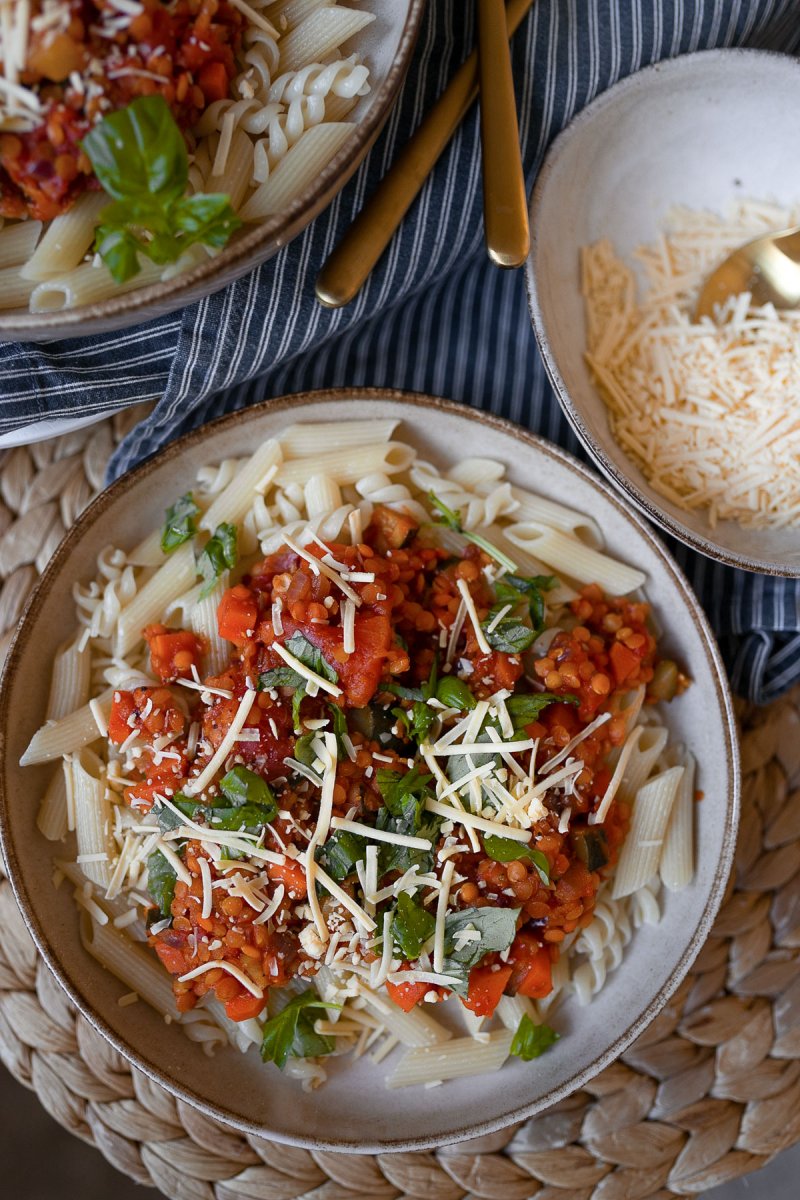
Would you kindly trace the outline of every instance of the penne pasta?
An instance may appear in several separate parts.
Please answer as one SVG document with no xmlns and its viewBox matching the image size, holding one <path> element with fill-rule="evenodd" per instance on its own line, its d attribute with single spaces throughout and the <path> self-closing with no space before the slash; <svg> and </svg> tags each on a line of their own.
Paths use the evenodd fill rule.
<svg viewBox="0 0 800 1200">
<path fill-rule="evenodd" d="M 613 885 L 612 898 L 617 899 L 630 895 L 645 885 L 658 870 L 666 831 L 684 772 L 684 768 L 676 765 L 649 780 L 638 792 L 633 810 L 630 828 L 621 852 Z"/>
<path fill-rule="evenodd" d="M 164 563 L 139 591 L 119 615 L 115 640 L 115 654 L 124 658 L 142 638 L 142 630 L 159 619 L 169 604 L 195 583 L 196 576 L 194 550 L 191 543 L 184 543 L 168 557 Z"/>
<path fill-rule="evenodd" d="M 64 771 L 70 769 L 67 764 L 60 764 L 54 771 L 41 803 L 37 817 L 37 827 L 44 837 L 51 841 L 62 841 L 67 834 L 69 825 L 67 805 L 67 786 Z"/>
<path fill-rule="evenodd" d="M 173 991 L 169 977 L 160 967 L 156 959 L 111 923 L 101 924 L 88 914 L 83 913 L 80 926 L 82 944 L 87 952 L 124 984 L 163 1016 L 176 1019 Z"/>
<path fill-rule="evenodd" d="M 631 741 L 631 749 L 624 772 L 620 781 L 617 797 L 626 803 L 632 804 L 638 792 L 650 775 L 667 742 L 667 730 L 661 726 L 638 726 L 638 737 Z"/>
<path fill-rule="evenodd" d="M 68 272 L 50 277 L 34 285 L 33 281 L 19 281 L 20 285 L 30 289 L 25 297 L 29 299 L 30 312 L 37 313 L 61 311 L 75 307 L 96 304 L 112 296 L 126 293 L 156 282 L 161 279 L 163 269 L 150 261 L 142 259 L 138 274 L 124 283 L 117 283 L 104 267 L 91 262 L 83 263 Z"/>
<path fill-rule="evenodd" d="M 317 474 L 310 477 L 304 487 L 304 496 L 307 515 L 312 520 L 316 518 L 339 508 L 342 502 L 341 491 L 337 483 L 327 475 Z"/>
<path fill-rule="evenodd" d="M 72 271 L 80 264 L 93 242 L 99 214 L 109 203 L 109 196 L 104 192 L 94 192 L 81 195 L 72 208 L 49 222 L 46 230 L 35 251 L 30 256 L 20 272 L 23 278 L 37 282 Z"/>
<path fill-rule="evenodd" d="M 365 27 L 375 20 L 375 14 L 346 8 L 338 4 L 334 6 L 318 6 L 279 41 L 280 56 L 279 69 L 281 73 L 294 70 L 308 62 L 323 62 L 346 41 L 353 37 Z"/>
<path fill-rule="evenodd" d="M 54 661 L 47 711 L 47 719 L 57 721 L 88 702 L 90 692 L 91 658 L 88 647 L 81 647 L 78 642 L 73 642 L 58 652 Z"/>
<path fill-rule="evenodd" d="M 321 452 L 312 459 L 294 459 L 283 463 L 280 467 L 275 481 L 278 486 L 285 487 L 292 484 L 304 485 L 313 474 L 324 474 L 341 486 L 353 484 L 360 478 L 372 472 L 381 471 L 388 475 L 395 475 L 408 468 L 414 452 L 402 443 L 391 441 L 380 445 L 363 445 Z"/>
<path fill-rule="evenodd" d="M 7 266 L 0 269 L 0 309 L 4 310 L 27 306 L 35 285 L 32 281 L 21 278 L 19 266 Z"/>
<path fill-rule="evenodd" d="M 272 438 L 263 443 L 240 468 L 226 488 L 215 498 L 199 522 L 201 528 L 211 533 L 222 523 L 239 524 L 249 510 L 256 494 L 262 492 L 273 480 L 282 460 L 282 451 L 279 443 Z"/>
<path fill-rule="evenodd" d="M 33 253 L 42 229 L 42 222 L 33 220 L 27 220 L 0 228 L 0 269 L 11 267 L 17 267 L 28 259 Z"/>
<path fill-rule="evenodd" d="M 71 765 L 72 781 L 72 794 L 75 816 L 75 828 L 78 852 L 78 861 L 85 876 L 93 882 L 107 888 L 111 878 L 111 861 L 114 854 L 114 846 L 111 834 L 112 822 L 112 807 L 107 795 L 104 764 L 90 749 L 85 748 L 73 756 Z"/>
<path fill-rule="evenodd" d="M 89 745 L 98 739 L 101 734 L 91 702 L 54 722 L 47 723 L 36 732 L 20 761 L 23 766 L 52 761 L 60 758 L 64 755 Z M 93 702 L 105 715 L 110 712 L 113 693 L 113 689 L 107 689 Z"/>
<path fill-rule="evenodd" d="M 332 123 L 328 122 L 308 129 L 280 161 L 267 180 L 259 186 L 243 206 L 239 215 L 245 223 L 262 220 L 286 209 L 293 199 L 312 183 L 323 169 L 339 151 L 354 129 L 352 124 L 342 122 Z"/>
<path fill-rule="evenodd" d="M 644 573 L 617 561 L 557 529 L 550 528 L 542 524 L 529 522 L 510 525 L 505 532 L 510 542 L 539 558 L 549 566 L 582 584 L 595 582 L 612 595 L 625 595 L 643 586 L 646 580 Z"/>
<path fill-rule="evenodd" d="M 520 522 L 532 522 L 558 529 L 570 534 L 594 549 L 602 549 L 604 542 L 599 526 L 589 515 L 579 513 L 552 500 L 512 486 L 511 493 L 518 506 L 514 518 Z"/>
<path fill-rule="evenodd" d="M 491 1032 L 485 1043 L 478 1043 L 472 1038 L 455 1039 L 442 1046 L 417 1048 L 408 1051 L 387 1080 L 386 1087 L 392 1089 L 441 1081 L 492 1072 L 500 1069 L 508 1056 L 513 1034 L 507 1030 Z"/>
<path fill-rule="evenodd" d="M 374 446 L 390 441 L 399 422 L 395 420 L 356 420 L 345 422 L 328 422 L 291 425 L 279 438 L 285 459 L 316 457 L 321 454 L 365 445 Z"/>
<path fill-rule="evenodd" d="M 193 632 L 201 636 L 207 648 L 205 661 L 206 675 L 213 676 L 221 674 L 227 664 L 230 654 L 230 645 L 218 634 L 217 611 L 222 594 L 228 586 L 228 575 L 226 571 L 221 577 L 214 589 L 205 597 L 199 598 L 200 586 L 195 591 L 195 598 L 188 608 L 188 623 Z"/>
<path fill-rule="evenodd" d="M 694 836 L 695 776 L 696 766 L 694 758 L 684 747 L 672 755 L 683 768 L 683 773 L 670 817 L 658 871 L 665 886 L 672 891 L 680 890 L 689 885 L 694 873 Z"/>
</svg>

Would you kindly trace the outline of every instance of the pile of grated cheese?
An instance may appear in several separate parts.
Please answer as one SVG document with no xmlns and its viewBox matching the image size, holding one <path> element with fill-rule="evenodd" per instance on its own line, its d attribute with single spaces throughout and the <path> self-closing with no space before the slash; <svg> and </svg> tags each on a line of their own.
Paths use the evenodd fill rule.
<svg viewBox="0 0 800 1200">
<path fill-rule="evenodd" d="M 636 275 L 606 239 L 582 250 L 582 286 L 587 316 L 588 350 L 585 357 L 609 411 L 609 421 L 616 440 L 641 469 L 654 490 L 684 510 L 706 509 L 712 529 L 719 520 L 737 520 L 743 527 L 776 529 L 800 525 L 800 311 L 777 311 L 770 305 L 752 308 L 747 294 L 731 299 L 713 320 L 693 324 L 692 315 L 703 280 L 731 251 L 752 238 L 800 223 L 800 211 L 752 201 L 736 204 L 724 220 L 714 214 L 679 208 L 668 214 L 668 230 L 652 245 L 639 247 L 634 255 L 648 284 L 645 296 L 637 300 Z"/>
</svg>

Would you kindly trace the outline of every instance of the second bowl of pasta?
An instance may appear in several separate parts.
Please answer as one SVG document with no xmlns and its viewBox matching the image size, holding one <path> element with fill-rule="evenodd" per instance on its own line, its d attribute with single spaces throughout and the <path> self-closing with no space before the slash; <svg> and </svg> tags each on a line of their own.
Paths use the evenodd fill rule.
<svg viewBox="0 0 800 1200">
<path fill-rule="evenodd" d="M 266 260 L 302 230 L 342 188 L 369 149 L 388 116 L 411 59 L 425 0 L 373 0 L 355 7 L 330 0 L 171 0 L 54 0 L 7 7 L 0 44 L 0 337 L 12 341 L 97 333 L 157 317 L 218 290 Z"/>
<path fill-rule="evenodd" d="M 730 866 L 738 809 L 738 772 L 730 697 L 706 621 L 678 570 L 638 517 L 570 456 L 510 425 L 432 398 L 370 392 L 292 397 L 232 415 L 177 443 L 100 496 L 65 541 L 42 580 L 10 654 L 2 689 L 2 835 L 9 873 L 34 938 L 75 1003 L 123 1053 L 179 1096 L 238 1127 L 298 1144 L 366 1151 L 430 1146 L 489 1131 L 545 1107 L 586 1082 L 639 1034 L 682 979 L 713 921 Z M 420 1098 L 434 1085 L 442 1102 L 433 1110 Z"/>
</svg>

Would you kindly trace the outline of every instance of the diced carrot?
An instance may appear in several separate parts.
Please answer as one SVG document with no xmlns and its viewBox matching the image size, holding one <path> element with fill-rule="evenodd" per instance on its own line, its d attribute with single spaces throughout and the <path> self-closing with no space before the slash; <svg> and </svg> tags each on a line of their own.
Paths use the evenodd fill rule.
<svg viewBox="0 0 800 1200">
<path fill-rule="evenodd" d="M 218 61 L 205 63 L 199 73 L 197 80 L 199 86 L 208 103 L 228 98 L 229 83 L 228 74 L 223 63 Z"/>
<path fill-rule="evenodd" d="M 412 517 L 405 513 L 397 511 L 382 505 L 376 505 L 373 510 L 371 522 L 389 549 L 399 549 L 408 543 L 418 528 L 418 522 Z M 380 550 L 380 544 L 376 543 Z"/>
<path fill-rule="evenodd" d="M 532 998 L 541 998 L 549 994 L 552 989 L 552 962 L 549 948 L 541 946 L 534 933 L 524 930 L 517 934 L 512 946 L 509 958 L 513 968 L 508 990 L 513 994 L 519 994 Z"/>
<path fill-rule="evenodd" d="M 622 685 L 635 674 L 640 665 L 640 657 L 621 642 L 614 642 L 610 650 L 610 659 L 615 678 L 618 685 Z"/>
<path fill-rule="evenodd" d="M 108 725 L 108 735 L 110 740 L 116 744 L 121 744 L 132 734 L 132 728 L 127 721 L 135 710 L 135 700 L 132 692 L 120 690 L 114 693 Z"/>
<path fill-rule="evenodd" d="M 162 624 L 146 627 L 143 634 L 149 646 L 153 672 L 164 682 L 170 682 L 182 676 L 190 676 L 192 665 L 199 665 L 201 657 L 201 645 L 196 635 L 190 631 L 182 630 L 168 630 Z"/>
<path fill-rule="evenodd" d="M 184 974 L 188 969 L 184 953 L 180 948 L 159 941 L 155 943 L 155 951 L 164 966 L 170 974 L 179 975 Z"/>
<path fill-rule="evenodd" d="M 258 620 L 258 607 L 255 595 L 249 588 L 243 585 L 238 585 L 226 590 L 220 601 L 217 612 L 217 623 L 220 637 L 240 646 L 252 635 Z"/>
<path fill-rule="evenodd" d="M 242 993 L 225 1003 L 226 1015 L 233 1021 L 243 1021 L 257 1017 L 263 1009 L 266 1003 L 266 997 L 259 998 L 247 993 Z"/>
<path fill-rule="evenodd" d="M 266 864 L 266 870 L 270 879 L 275 880 L 284 884 L 289 895 L 295 898 L 305 897 L 307 893 L 306 879 L 303 867 L 298 863 L 288 858 L 284 864 L 276 864 L 270 863 Z"/>
<path fill-rule="evenodd" d="M 470 971 L 467 997 L 462 1003 L 477 1016 L 492 1016 L 512 974 L 512 966 L 501 966 L 496 969 L 491 966 L 477 966 Z"/>
<path fill-rule="evenodd" d="M 390 998 L 404 1012 L 410 1012 L 418 1002 L 422 1000 L 429 989 L 429 985 L 425 983 L 415 982 L 396 984 L 387 981 L 386 988 Z"/>
</svg>

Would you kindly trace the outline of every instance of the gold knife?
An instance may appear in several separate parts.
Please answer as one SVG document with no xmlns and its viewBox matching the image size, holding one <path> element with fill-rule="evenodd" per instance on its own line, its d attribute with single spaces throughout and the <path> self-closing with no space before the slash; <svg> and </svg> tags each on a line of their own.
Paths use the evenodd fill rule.
<svg viewBox="0 0 800 1200">
<path fill-rule="evenodd" d="M 453 76 L 445 90 L 409 140 L 398 153 L 391 167 L 321 269 L 316 282 L 316 296 L 323 305 L 334 308 L 344 306 L 353 299 L 374 267 L 477 94 L 478 90 L 478 55 L 474 50 Z M 505 12 L 507 36 L 512 36 L 532 5 L 534 0 L 508 0 Z"/>
<path fill-rule="evenodd" d="M 478 45 L 485 240 L 490 259 L 499 267 L 514 268 L 521 266 L 527 258 L 530 245 L 526 190 L 522 165 L 514 87 L 503 0 L 477 0 L 479 37 Z"/>
</svg>

